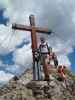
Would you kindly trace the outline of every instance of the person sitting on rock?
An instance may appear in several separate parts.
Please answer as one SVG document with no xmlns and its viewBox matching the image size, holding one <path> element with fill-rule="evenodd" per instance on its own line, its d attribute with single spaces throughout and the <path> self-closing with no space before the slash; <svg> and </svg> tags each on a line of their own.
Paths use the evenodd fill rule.
<svg viewBox="0 0 75 100">
<path fill-rule="evenodd" d="M 58 79 L 59 81 L 63 81 L 66 80 L 66 77 L 64 68 L 61 64 L 58 68 L 58 75 L 59 75 Z"/>
</svg>

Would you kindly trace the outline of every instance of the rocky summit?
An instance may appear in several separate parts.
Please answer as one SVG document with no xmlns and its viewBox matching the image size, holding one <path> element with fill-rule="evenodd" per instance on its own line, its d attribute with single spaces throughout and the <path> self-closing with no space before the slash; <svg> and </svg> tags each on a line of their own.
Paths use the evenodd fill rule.
<svg viewBox="0 0 75 100">
<path fill-rule="evenodd" d="M 49 72 L 50 72 L 50 81 L 46 82 L 48 81 L 32 81 L 32 70 L 30 69 L 24 72 L 20 77 L 16 77 L 16 76 L 12 79 L 10 80 L 8 84 L 0 88 L 0 100 L 75 100 L 75 76 L 69 71 L 66 72 L 67 77 L 68 77 L 66 82 L 60 81 L 58 78 L 57 70 L 52 68 Z"/>
</svg>

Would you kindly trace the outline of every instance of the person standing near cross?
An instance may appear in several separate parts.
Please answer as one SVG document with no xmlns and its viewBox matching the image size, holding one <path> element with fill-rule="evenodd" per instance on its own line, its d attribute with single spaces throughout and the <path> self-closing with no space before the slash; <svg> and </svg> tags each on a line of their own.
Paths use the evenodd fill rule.
<svg viewBox="0 0 75 100">
<path fill-rule="evenodd" d="M 46 70 L 47 73 L 45 75 L 46 78 L 48 78 L 44 80 L 49 80 L 49 76 L 48 72 L 49 74 L 48 70 L 48 66 L 47 62 L 48 64 L 47 57 L 50 53 L 49 47 L 47 42 L 46 41 L 44 37 L 41 37 L 40 40 L 41 44 L 40 42 L 39 49 L 41 57 L 41 65 L 43 65 L 47 64 L 46 65 L 46 68 L 44 68 L 44 66 L 43 67 L 44 74 Z M 45 62 L 45 64 L 43 63 Z"/>
</svg>

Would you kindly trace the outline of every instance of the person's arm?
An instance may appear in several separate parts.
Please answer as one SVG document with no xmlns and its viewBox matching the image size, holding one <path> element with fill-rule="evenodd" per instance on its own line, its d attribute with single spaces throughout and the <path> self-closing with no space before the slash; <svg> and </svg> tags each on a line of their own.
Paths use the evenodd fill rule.
<svg viewBox="0 0 75 100">
<path fill-rule="evenodd" d="M 47 43 L 46 43 L 48 51 L 48 54 L 50 54 L 50 49 Z"/>
<path fill-rule="evenodd" d="M 41 44 L 40 44 L 38 49 L 39 51 L 40 53 L 41 51 Z"/>
</svg>

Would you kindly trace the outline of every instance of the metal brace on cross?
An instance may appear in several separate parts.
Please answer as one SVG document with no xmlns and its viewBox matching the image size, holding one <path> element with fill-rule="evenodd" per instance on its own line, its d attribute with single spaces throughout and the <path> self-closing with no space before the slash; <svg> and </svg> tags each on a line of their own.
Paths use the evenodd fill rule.
<svg viewBox="0 0 75 100">
<path fill-rule="evenodd" d="M 12 29 L 20 30 L 25 31 L 30 31 L 31 33 L 32 47 L 33 61 L 34 62 L 35 62 L 35 49 L 36 51 L 38 47 L 37 46 L 37 37 L 36 32 L 40 33 L 44 33 L 51 34 L 51 30 L 50 30 L 46 28 L 36 27 L 35 24 L 35 19 L 34 15 L 30 15 L 29 18 L 30 22 L 30 26 L 17 24 L 16 23 L 12 25 Z M 45 76 L 45 80 L 48 80 L 49 76 L 47 67 L 44 61 L 43 67 Z M 36 79 L 35 68 L 36 70 L 34 63 L 33 65 L 33 80 L 37 80 Z"/>
</svg>

